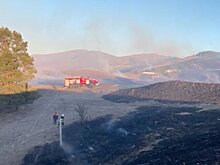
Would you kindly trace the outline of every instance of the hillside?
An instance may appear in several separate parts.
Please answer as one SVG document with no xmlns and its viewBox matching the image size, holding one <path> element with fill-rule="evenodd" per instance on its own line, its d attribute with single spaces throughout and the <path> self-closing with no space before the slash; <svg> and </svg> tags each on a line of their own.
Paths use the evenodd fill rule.
<svg viewBox="0 0 220 165">
<path fill-rule="evenodd" d="M 149 73 L 149 71 L 154 73 L 154 76 L 160 77 L 161 79 L 170 80 L 176 80 L 195 81 L 204 82 L 215 83 L 219 83 L 220 81 L 220 52 L 206 51 L 205 52 L 201 52 L 195 55 L 191 56 L 181 59 L 178 61 L 171 64 L 153 68 L 151 70 L 147 70 Z"/>
<path fill-rule="evenodd" d="M 140 82 L 138 70 L 143 70 L 149 68 L 158 67 L 165 64 L 169 64 L 176 61 L 178 59 L 174 57 L 169 57 L 153 54 L 139 54 L 121 57 L 117 57 L 106 53 L 97 51 L 79 50 L 75 50 L 71 51 L 58 53 L 46 54 L 38 54 L 32 55 L 34 58 L 34 63 L 38 71 L 38 72 L 34 81 L 38 83 L 49 81 L 53 81 L 60 80 L 62 83 L 63 77 L 72 75 L 77 76 L 81 75 L 94 77 L 102 81 L 106 82 L 120 83 L 122 78 L 124 82 L 129 81 L 129 83 L 136 82 Z"/>
<path fill-rule="evenodd" d="M 183 58 L 179 58 L 159 55 L 157 54 L 136 54 L 122 57 L 118 57 L 102 52 L 97 51 L 79 50 L 72 50 L 72 51 L 48 54 L 37 54 L 33 55 L 35 61 L 34 63 L 38 71 L 35 79 L 33 82 L 40 84 L 42 83 L 46 84 L 54 82 L 58 83 L 60 86 L 63 82 L 63 78 L 67 76 L 81 76 L 81 75 L 93 77 L 99 79 L 103 83 L 109 83 L 131 85 L 142 85 L 151 84 L 157 82 L 173 80 L 193 81 L 197 82 L 218 83 L 220 82 L 220 52 L 207 51 Z"/>
<path fill-rule="evenodd" d="M 151 99 L 155 100 L 172 101 L 195 102 L 212 103 L 215 103 L 220 104 L 220 84 L 197 83 L 192 82 L 178 81 L 169 81 L 167 82 L 162 82 L 154 84 L 147 86 L 137 88 L 123 89 L 103 96 L 105 99 L 118 102 L 126 102 L 138 100 L 144 100 Z"/>
</svg>

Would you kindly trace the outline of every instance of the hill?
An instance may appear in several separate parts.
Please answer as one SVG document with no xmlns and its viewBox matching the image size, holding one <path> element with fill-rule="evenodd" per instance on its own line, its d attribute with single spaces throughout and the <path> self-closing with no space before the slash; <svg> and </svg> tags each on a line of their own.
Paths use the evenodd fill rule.
<svg viewBox="0 0 220 165">
<path fill-rule="evenodd" d="M 195 55 L 184 58 L 179 60 L 180 61 L 175 62 L 170 65 L 165 65 L 160 67 L 156 67 L 150 70 L 143 70 L 145 71 L 152 72 L 154 73 L 154 77 L 157 77 L 156 76 L 160 78 L 160 80 L 177 80 L 194 81 L 214 83 L 219 83 L 220 81 L 220 53 L 218 52 L 208 51 L 204 51 L 206 52 L 201 52 Z"/>
<path fill-rule="evenodd" d="M 197 83 L 192 82 L 178 81 L 169 81 L 167 82 L 163 82 L 157 83 L 147 86 L 136 88 L 125 89 L 119 90 L 103 96 L 105 99 L 118 102 L 126 102 L 138 100 L 147 100 L 151 99 L 154 100 L 171 101 L 192 102 L 214 103 L 220 104 L 220 84 Z"/>
<path fill-rule="evenodd" d="M 220 83 L 220 70 L 219 66 L 220 62 L 220 52 L 206 51 L 184 58 L 179 58 L 159 55 L 157 54 L 136 54 L 122 57 L 118 57 L 99 51 L 77 50 L 72 50 L 72 51 L 48 54 L 37 54 L 33 55 L 35 62 L 34 62 L 38 72 L 34 81 L 36 83 L 44 83 L 48 84 L 55 82 L 60 85 L 63 84 L 63 78 L 67 76 L 90 76 L 99 79 L 103 83 L 108 83 L 130 85 L 145 85 L 163 81 L 176 80 L 213 83 Z"/>
<path fill-rule="evenodd" d="M 38 72 L 36 76 L 35 82 L 41 83 L 44 82 L 60 80 L 62 81 L 65 76 L 81 76 L 79 75 L 89 76 L 93 77 L 105 82 L 122 83 L 127 83 L 131 84 L 136 82 L 140 82 L 139 75 L 137 72 L 139 70 L 143 70 L 147 68 L 158 67 L 165 64 L 169 64 L 178 59 L 174 57 L 169 57 L 153 54 L 139 54 L 122 57 L 118 57 L 102 52 L 97 51 L 79 50 L 74 50 L 72 51 L 58 53 L 46 54 L 38 54 L 32 55 L 35 59 L 34 63 L 37 68 Z"/>
</svg>

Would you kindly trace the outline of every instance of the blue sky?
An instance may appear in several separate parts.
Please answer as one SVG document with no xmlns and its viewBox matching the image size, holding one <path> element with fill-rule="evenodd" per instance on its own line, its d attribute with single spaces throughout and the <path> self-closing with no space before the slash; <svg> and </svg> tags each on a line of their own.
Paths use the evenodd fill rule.
<svg viewBox="0 0 220 165">
<path fill-rule="evenodd" d="M 220 0 L 0 0 L 0 26 L 5 26 L 12 30 L 20 32 L 25 40 L 29 43 L 29 49 L 30 54 L 59 52 L 76 49 L 83 49 L 103 51 L 115 55 L 120 56 L 138 53 L 157 53 L 165 55 L 177 56 L 181 57 L 190 55 L 198 52 L 207 50 L 220 51 Z"/>
</svg>

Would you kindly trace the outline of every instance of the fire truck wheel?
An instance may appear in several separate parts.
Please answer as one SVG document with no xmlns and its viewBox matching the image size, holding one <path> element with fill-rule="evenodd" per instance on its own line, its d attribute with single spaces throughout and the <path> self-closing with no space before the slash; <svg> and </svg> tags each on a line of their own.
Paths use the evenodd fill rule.
<svg viewBox="0 0 220 165">
<path fill-rule="evenodd" d="M 95 86 L 93 84 L 89 84 L 88 87 L 89 88 L 93 88 Z"/>
</svg>

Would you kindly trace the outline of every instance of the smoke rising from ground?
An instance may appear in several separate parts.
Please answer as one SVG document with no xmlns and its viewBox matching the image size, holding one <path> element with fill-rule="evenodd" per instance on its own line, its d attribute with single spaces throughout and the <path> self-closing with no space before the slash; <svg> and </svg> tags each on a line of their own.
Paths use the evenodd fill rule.
<svg viewBox="0 0 220 165">
<path fill-rule="evenodd" d="M 185 56 L 193 53 L 192 47 L 190 43 L 180 43 L 172 39 L 174 37 L 170 36 L 167 38 L 160 39 L 155 33 L 155 32 L 144 27 L 143 27 L 137 23 L 122 23 L 120 22 L 116 25 L 111 23 L 107 23 L 107 20 L 101 19 L 96 19 L 87 25 L 85 29 L 85 34 L 84 38 L 85 42 L 84 46 L 90 49 L 108 52 L 108 53 L 120 56 L 123 55 L 143 53 L 154 53 L 171 56 Z M 112 37 L 109 35 L 113 33 Z"/>
</svg>

